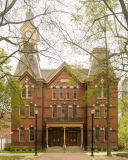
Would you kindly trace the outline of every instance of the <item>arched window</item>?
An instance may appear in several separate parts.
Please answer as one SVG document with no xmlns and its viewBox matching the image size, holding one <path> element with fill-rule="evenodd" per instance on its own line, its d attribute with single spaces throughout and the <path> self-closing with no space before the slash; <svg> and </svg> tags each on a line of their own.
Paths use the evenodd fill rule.
<svg viewBox="0 0 128 160">
<path fill-rule="evenodd" d="M 22 92 L 22 97 L 26 97 L 26 87 L 24 85 L 24 88 Z"/>
<path fill-rule="evenodd" d="M 95 140 L 99 140 L 99 131 L 100 131 L 98 127 L 95 129 Z"/>
<path fill-rule="evenodd" d="M 98 117 L 100 116 L 100 109 L 99 105 L 96 105 L 95 110 L 95 116 Z"/>
<path fill-rule="evenodd" d="M 77 117 L 77 106 L 75 105 L 73 105 L 73 117 Z"/>
<path fill-rule="evenodd" d="M 57 117 L 57 106 L 55 105 L 53 105 L 53 117 Z"/>
<path fill-rule="evenodd" d="M 56 89 L 57 88 L 53 87 L 53 99 L 56 99 Z"/>
<path fill-rule="evenodd" d="M 20 106 L 20 115 L 24 116 L 24 111 L 25 107 L 24 106 Z"/>
<path fill-rule="evenodd" d="M 20 141 L 24 141 L 25 140 L 24 137 L 24 128 L 20 128 Z"/>
<path fill-rule="evenodd" d="M 62 104 L 62 120 L 68 120 L 68 106 L 64 104 L 63 106 Z"/>
<path fill-rule="evenodd" d="M 74 94 L 73 98 L 76 99 L 77 97 L 77 90 L 75 86 L 74 89 Z"/>
<path fill-rule="evenodd" d="M 30 141 L 34 141 L 34 128 L 30 128 Z"/>
<path fill-rule="evenodd" d="M 107 141 L 107 126 L 105 129 L 105 141 Z"/>
<path fill-rule="evenodd" d="M 28 88 L 28 97 L 32 97 L 32 87 L 30 85 Z"/>
<path fill-rule="evenodd" d="M 60 87 L 60 99 L 63 99 L 63 89 L 64 88 Z"/>
<path fill-rule="evenodd" d="M 30 106 L 30 116 L 34 116 L 34 104 L 31 103 Z"/>
<path fill-rule="evenodd" d="M 70 90 L 68 86 L 67 88 L 67 99 L 71 98 L 70 97 Z"/>
</svg>

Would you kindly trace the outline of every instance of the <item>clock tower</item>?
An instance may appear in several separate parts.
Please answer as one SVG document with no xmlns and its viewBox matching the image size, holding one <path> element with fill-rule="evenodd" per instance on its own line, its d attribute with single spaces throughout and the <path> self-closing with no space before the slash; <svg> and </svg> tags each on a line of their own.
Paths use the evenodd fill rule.
<svg viewBox="0 0 128 160">
<path fill-rule="evenodd" d="M 14 73 L 15 77 L 16 76 L 25 68 L 29 69 L 30 70 L 32 74 L 38 78 L 41 78 L 41 72 L 39 64 L 40 60 L 38 53 L 38 43 L 40 40 L 39 35 L 39 31 L 36 26 L 35 28 L 34 20 L 34 16 L 33 12 L 29 11 L 30 12 L 26 12 L 26 22 L 22 25 L 20 29 L 21 33 L 21 44 L 20 53 L 20 58 Z"/>
</svg>

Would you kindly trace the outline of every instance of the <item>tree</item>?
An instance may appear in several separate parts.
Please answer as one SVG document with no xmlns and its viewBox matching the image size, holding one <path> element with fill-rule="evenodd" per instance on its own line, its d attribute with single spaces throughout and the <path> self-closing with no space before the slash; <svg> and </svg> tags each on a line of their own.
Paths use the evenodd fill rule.
<svg viewBox="0 0 128 160">
<path fill-rule="evenodd" d="M 10 73 L 12 67 L 9 64 L 10 60 L 9 59 L 2 65 L 1 66 L 0 71 L 1 69 L 0 76 L 4 78 L 0 79 L 0 129 L 2 129 L 10 127 L 11 126 L 6 125 L 6 122 L 11 122 L 11 116 L 6 116 L 6 114 L 11 114 L 12 107 L 15 107 L 16 110 L 19 109 L 19 106 L 24 107 L 25 103 L 22 99 L 20 95 L 21 95 L 22 87 L 19 83 L 17 79 L 12 77 L 8 78 L 7 74 L 8 75 L 12 75 Z M 7 55 L 3 49 L 1 49 L 0 52 L 0 58 L 1 56 L 0 62 L 5 60 L 3 59 L 5 59 Z M 20 119 L 22 117 L 18 114 L 14 117 L 16 119 Z M 12 97 L 16 96 L 15 97 L 15 98 Z M 13 121 L 12 123 L 14 123 Z"/>
<path fill-rule="evenodd" d="M 120 100 L 119 105 L 119 127 L 118 125 L 119 129 L 118 131 L 119 137 L 119 144 L 127 147 L 125 148 L 127 149 L 128 134 L 127 124 L 128 118 L 127 113 L 128 115 L 128 96 L 126 96 L 128 95 L 124 96 L 122 100 Z"/>
</svg>

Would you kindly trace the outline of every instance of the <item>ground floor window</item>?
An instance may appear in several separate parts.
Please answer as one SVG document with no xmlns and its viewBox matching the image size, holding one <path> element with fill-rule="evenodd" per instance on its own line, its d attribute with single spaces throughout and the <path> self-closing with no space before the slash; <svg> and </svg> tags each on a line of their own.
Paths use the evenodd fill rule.
<svg viewBox="0 0 128 160">
<path fill-rule="evenodd" d="M 34 141 L 34 128 L 30 128 L 30 141 Z"/>
<path fill-rule="evenodd" d="M 24 141 L 24 128 L 20 128 L 20 141 Z"/>
</svg>

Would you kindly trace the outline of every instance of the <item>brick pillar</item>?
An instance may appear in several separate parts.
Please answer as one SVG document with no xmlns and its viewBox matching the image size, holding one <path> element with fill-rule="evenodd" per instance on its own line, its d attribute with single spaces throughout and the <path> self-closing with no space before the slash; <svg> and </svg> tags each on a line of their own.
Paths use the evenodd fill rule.
<svg viewBox="0 0 128 160">
<path fill-rule="evenodd" d="M 83 128 L 81 126 L 81 148 L 83 144 Z"/>
<path fill-rule="evenodd" d="M 64 146 L 62 147 L 66 148 L 65 139 L 65 126 L 64 128 Z"/>
</svg>

